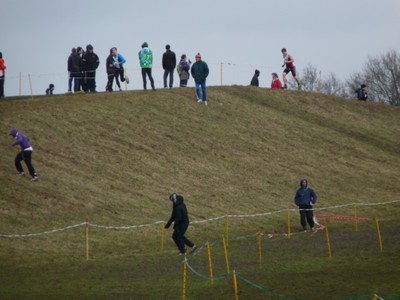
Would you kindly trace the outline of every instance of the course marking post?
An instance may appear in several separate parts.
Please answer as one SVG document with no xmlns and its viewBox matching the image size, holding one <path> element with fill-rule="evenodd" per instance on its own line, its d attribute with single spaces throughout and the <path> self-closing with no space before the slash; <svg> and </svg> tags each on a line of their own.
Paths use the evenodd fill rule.
<svg viewBox="0 0 400 300">
<path fill-rule="evenodd" d="M 211 253 L 211 249 L 210 244 L 207 240 L 207 249 L 209 265 L 210 279 L 210 283 L 212 287 L 214 282 L 213 275 L 212 258 Z"/>
<path fill-rule="evenodd" d="M 227 247 L 226 243 L 225 238 L 226 237 L 222 236 L 223 245 L 225 258 L 226 264 L 227 273 L 230 273 L 229 261 L 228 256 Z"/>
<path fill-rule="evenodd" d="M 258 236 L 258 248 L 259 264 L 261 268 L 262 266 L 262 233 L 263 232 L 259 231 Z"/>
<path fill-rule="evenodd" d="M 220 84 L 222 87 L 223 83 L 223 62 L 221 62 L 220 65 Z"/>
<path fill-rule="evenodd" d="M 328 252 L 329 259 L 330 258 L 332 257 L 331 249 L 331 245 L 330 241 L 329 234 L 328 226 L 325 226 L 326 237 Z"/>
<path fill-rule="evenodd" d="M 358 220 L 357 207 L 358 206 L 354 205 L 354 211 L 355 227 L 355 231 L 358 232 Z"/>
<path fill-rule="evenodd" d="M 19 73 L 19 96 L 23 95 L 22 94 L 22 75 L 20 71 Z"/>
<path fill-rule="evenodd" d="M 89 222 L 87 218 L 86 221 L 86 260 L 89 260 Z"/>
<path fill-rule="evenodd" d="M 238 292 L 238 288 L 237 279 L 236 272 L 237 271 L 233 270 L 233 280 L 234 286 L 235 300 L 239 300 Z"/>
<path fill-rule="evenodd" d="M 163 221 L 161 224 L 162 229 L 160 230 L 162 230 L 161 239 L 160 252 L 163 252 L 164 246 L 165 229 L 165 225 Z"/>
<path fill-rule="evenodd" d="M 31 97 L 33 100 L 33 90 L 31 76 L 32 75 L 28 74 L 30 87 Z"/>
<path fill-rule="evenodd" d="M 186 300 L 186 292 L 187 276 L 187 258 L 185 253 L 185 255 L 183 269 L 183 279 L 182 296 L 182 300 Z"/>
<path fill-rule="evenodd" d="M 380 229 L 379 222 L 378 218 L 375 218 L 375 220 L 377 231 L 379 243 L 380 248 L 380 252 L 383 252 L 383 246 L 381 234 Z"/>
<path fill-rule="evenodd" d="M 225 236 L 226 242 L 226 246 L 228 246 L 229 240 L 229 216 L 227 213 L 226 218 L 225 234 L 226 238 Z"/>
</svg>

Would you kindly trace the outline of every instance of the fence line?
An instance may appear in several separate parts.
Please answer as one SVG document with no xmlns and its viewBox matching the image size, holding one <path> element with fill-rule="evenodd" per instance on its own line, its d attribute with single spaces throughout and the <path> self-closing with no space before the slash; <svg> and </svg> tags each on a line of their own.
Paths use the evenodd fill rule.
<svg viewBox="0 0 400 300">
<path fill-rule="evenodd" d="M 148 227 L 159 224 L 164 223 L 164 221 L 156 221 L 152 223 L 124 226 L 118 226 L 104 225 L 92 223 L 86 221 L 81 223 L 60 228 L 37 233 L 11 234 L 0 234 L 0 237 L 12 238 L 29 237 L 39 236 L 63 231 L 74 228 L 87 225 L 93 227 L 104 229 L 125 230 L 133 229 L 138 228 Z M 285 212 L 290 211 L 298 211 L 298 209 L 295 208 L 291 209 L 285 209 L 269 212 L 253 214 L 249 214 L 233 215 L 230 214 L 226 215 L 198 221 L 192 221 L 191 224 L 200 224 L 219 220 L 227 218 L 244 218 L 261 217 Z M 394 201 L 371 203 L 353 203 L 320 208 L 314 208 L 313 211 L 319 211 L 331 209 L 340 208 L 357 205 L 360 206 L 370 206 L 385 205 L 397 203 L 400 203 L 400 200 L 392 200 Z"/>
</svg>

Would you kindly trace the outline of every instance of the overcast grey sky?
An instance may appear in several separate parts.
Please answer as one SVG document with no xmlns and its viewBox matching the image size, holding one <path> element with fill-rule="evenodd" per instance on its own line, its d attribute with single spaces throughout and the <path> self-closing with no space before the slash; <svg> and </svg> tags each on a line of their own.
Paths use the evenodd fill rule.
<svg viewBox="0 0 400 300">
<path fill-rule="evenodd" d="M 85 46 L 90 43 L 100 58 L 100 66 L 97 72 L 97 91 L 104 91 L 106 83 L 105 60 L 111 47 L 116 46 L 127 61 L 126 66 L 132 82 L 127 89 L 141 89 L 142 83 L 137 54 L 142 43 L 147 41 L 154 54 L 153 75 L 158 89 L 162 87 L 161 57 L 168 42 L 179 57 L 184 52 L 194 61 L 194 55 L 199 51 L 211 70 L 207 85 L 219 85 L 221 81 L 221 63 L 223 63 L 223 84 L 248 85 L 256 67 L 261 71 L 260 86 L 269 87 L 272 71 L 281 74 L 282 57 L 280 51 L 285 46 L 294 57 L 299 71 L 310 63 L 326 74 L 332 72 L 342 79 L 361 69 L 369 56 L 377 56 L 391 50 L 400 51 L 400 0 L 294 0 L 278 1 L 264 0 L 230 1 L 214 0 L 193 1 L 173 0 L 135 1 L 123 0 L 114 1 L 92 0 L 83 1 L 48 0 L 0 0 L 0 49 L 7 65 L 5 87 L 6 96 L 19 95 L 19 74 L 22 74 L 22 95 L 30 94 L 28 73 L 31 77 L 34 95 L 43 94 L 49 83 L 54 83 L 56 87 L 55 93 L 66 93 L 68 77 L 66 63 L 72 47 Z M 175 84 L 179 79 L 175 75 Z"/>
</svg>

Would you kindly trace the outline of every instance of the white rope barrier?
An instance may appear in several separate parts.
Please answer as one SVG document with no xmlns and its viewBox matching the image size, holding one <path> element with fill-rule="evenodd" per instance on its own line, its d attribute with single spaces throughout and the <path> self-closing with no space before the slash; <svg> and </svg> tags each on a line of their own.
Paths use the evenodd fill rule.
<svg viewBox="0 0 400 300">
<path fill-rule="evenodd" d="M 0 234 L 0 237 L 12 238 L 21 237 L 31 237 L 44 235 L 59 232 L 78 227 L 83 226 L 87 226 L 99 228 L 104 229 L 125 230 L 148 227 L 159 224 L 164 223 L 164 221 L 154 221 L 156 222 L 145 224 L 132 225 L 126 226 L 116 226 L 104 225 L 96 224 L 88 222 L 83 222 L 79 224 L 72 225 L 65 227 L 37 233 L 15 234 Z M 198 224 L 221 220 L 227 218 L 241 218 L 256 217 L 260 217 L 291 211 L 298 211 L 298 209 L 294 208 L 292 209 L 285 209 L 269 212 L 253 214 L 227 215 L 216 217 L 204 220 L 200 220 L 192 221 L 191 224 Z M 397 203 L 400 203 L 400 200 L 392 200 L 394 201 L 371 203 L 353 203 L 347 204 L 328 207 L 318 208 L 314 208 L 313 211 L 318 211 L 345 207 L 357 205 L 358 206 L 370 206 L 385 205 Z"/>
<path fill-rule="evenodd" d="M 86 225 L 88 223 L 84 222 L 83 223 L 72 225 L 62 228 L 55 229 L 38 233 L 17 234 L 0 234 L 0 237 L 6 237 L 10 238 L 19 237 L 27 237 L 40 236 L 53 233 L 59 232 L 74 228 Z"/>
</svg>

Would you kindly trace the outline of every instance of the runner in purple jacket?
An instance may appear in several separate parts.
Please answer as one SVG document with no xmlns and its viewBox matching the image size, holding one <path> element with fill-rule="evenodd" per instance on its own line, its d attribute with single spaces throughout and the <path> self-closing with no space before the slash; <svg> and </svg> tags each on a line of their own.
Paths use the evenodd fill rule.
<svg viewBox="0 0 400 300">
<path fill-rule="evenodd" d="M 14 136 L 14 141 L 11 146 L 21 146 L 21 152 L 19 152 L 15 158 L 15 166 L 17 170 L 21 176 L 25 176 L 25 173 L 21 164 L 21 161 L 24 160 L 28 168 L 30 174 L 32 178 L 31 180 L 34 181 L 38 180 L 38 177 L 33 166 L 31 161 L 33 148 L 31 146 L 29 137 L 28 137 L 20 132 L 15 128 L 11 128 L 9 135 Z"/>
</svg>

